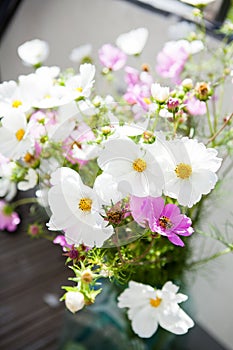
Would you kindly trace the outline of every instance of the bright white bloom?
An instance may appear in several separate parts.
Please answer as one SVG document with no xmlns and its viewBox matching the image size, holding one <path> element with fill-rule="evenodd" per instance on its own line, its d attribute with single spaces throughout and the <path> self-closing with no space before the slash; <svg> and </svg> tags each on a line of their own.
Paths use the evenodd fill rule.
<svg viewBox="0 0 233 350">
<path fill-rule="evenodd" d="M 71 169 L 63 167 L 56 170 L 51 176 L 51 181 L 52 187 L 49 191 L 48 196 L 49 205 L 52 212 L 52 215 L 48 224 L 49 230 L 64 230 L 67 242 L 71 244 L 84 244 L 91 247 L 94 246 L 101 247 L 106 239 L 107 239 L 113 234 L 113 230 L 112 226 L 107 226 L 108 222 L 104 220 L 100 214 L 101 210 L 101 204 L 98 197 L 93 189 L 83 184 L 81 178 L 78 173 Z"/>
<path fill-rule="evenodd" d="M 130 281 L 129 286 L 118 298 L 118 307 L 122 308 L 129 307 L 128 316 L 132 323 L 132 329 L 137 335 L 143 338 L 149 338 L 157 331 L 158 325 L 170 332 L 179 335 L 187 333 L 188 329 L 194 326 L 194 323 L 190 317 L 180 308 L 178 304 L 187 300 L 187 296 L 178 292 L 179 287 L 178 287 L 170 281 L 166 282 L 161 290 L 155 289 L 148 285 L 146 285 L 132 281 Z"/>
<path fill-rule="evenodd" d="M 29 110 L 32 104 L 28 103 L 28 99 L 23 96 L 21 89 L 15 81 L 7 81 L 0 84 L 0 107 L 1 115 L 3 115 L 8 112 L 9 109 L 16 109 L 21 110 L 25 112 Z"/>
<path fill-rule="evenodd" d="M 17 110 L 15 112 L 12 108 L 9 112 L 7 116 L 3 117 L 1 121 L 2 123 L 2 127 L 0 127 L 0 149 L 2 154 L 6 157 L 16 160 L 23 156 L 30 147 L 31 141 L 29 137 L 28 128 L 27 122 L 25 114 Z"/>
<path fill-rule="evenodd" d="M 97 176 L 94 184 L 94 188 L 96 192 L 103 202 L 103 203 L 107 205 L 111 205 L 116 203 L 122 199 L 123 197 L 122 193 L 118 190 L 118 184 L 110 174 L 102 173 L 101 175 Z"/>
<path fill-rule="evenodd" d="M 49 47 L 48 43 L 39 39 L 33 39 L 35 40 L 28 41 L 24 43 L 18 47 L 18 54 L 20 58 L 21 58 L 25 65 L 33 66 L 36 65 L 43 63 L 45 61 L 49 54 Z"/>
<path fill-rule="evenodd" d="M 145 197 L 149 195 L 157 197 L 161 195 L 164 183 L 164 179 L 162 171 L 154 155 L 147 151 L 146 145 L 135 144 L 131 139 L 122 138 L 120 139 L 111 139 L 104 144 L 104 148 L 98 159 L 98 164 L 103 171 L 113 176 L 114 180 L 119 184 L 119 190 L 126 194 L 130 193 L 130 194 L 141 197 Z"/>
<path fill-rule="evenodd" d="M 170 112 L 165 108 L 161 109 L 159 112 L 159 116 L 163 118 L 173 118 L 173 114 Z"/>
<path fill-rule="evenodd" d="M 73 97 L 73 99 L 76 99 L 82 96 L 83 97 L 89 97 L 91 93 L 91 90 L 94 84 L 95 80 L 94 81 L 95 72 L 96 70 L 94 65 L 87 63 L 80 65 L 80 74 L 72 77 L 67 80 L 65 84 L 71 91 L 71 93 Z"/>
<path fill-rule="evenodd" d="M 34 169 L 30 168 L 28 171 L 27 175 L 25 176 L 24 181 L 20 181 L 17 186 L 19 190 L 24 191 L 26 191 L 35 187 L 37 183 L 38 178 L 37 173 Z"/>
<path fill-rule="evenodd" d="M 181 2 L 186 3 L 193 6 L 205 6 L 215 1 L 216 0 L 180 0 Z"/>
<path fill-rule="evenodd" d="M 84 307 L 85 304 L 84 295 L 78 291 L 68 291 L 65 295 L 65 304 L 68 310 L 74 313 L 80 310 Z"/>
<path fill-rule="evenodd" d="M 156 101 L 161 103 L 166 101 L 168 99 L 169 95 L 169 87 L 160 87 L 162 86 L 158 83 L 155 83 L 151 85 L 151 92 L 152 96 Z"/>
<path fill-rule="evenodd" d="M 90 56 L 92 49 L 92 45 L 90 44 L 87 44 L 83 45 L 73 49 L 70 54 L 69 59 L 74 62 L 78 62 L 82 61 L 83 58 L 88 57 Z"/>
<path fill-rule="evenodd" d="M 10 201 L 13 199 L 17 192 L 16 183 L 11 180 L 11 178 L 14 166 L 15 166 L 14 162 L 10 162 L 4 157 L 3 157 L 0 152 L 0 197 L 4 197 L 6 201 Z"/>
<path fill-rule="evenodd" d="M 116 41 L 116 45 L 124 52 L 128 55 L 136 55 L 141 53 L 147 41 L 148 37 L 148 31 L 147 29 L 142 27 L 131 31 L 127 33 L 122 34 L 118 37 Z"/>
<path fill-rule="evenodd" d="M 217 150 L 210 148 L 206 148 L 204 144 L 199 142 L 195 139 L 186 138 L 177 139 L 170 141 L 164 141 L 164 147 L 161 149 L 160 154 L 163 159 L 163 168 L 165 179 L 165 185 L 164 194 L 178 200 L 179 204 L 186 206 L 191 207 L 199 201 L 203 195 L 207 194 L 214 188 L 218 178 L 217 177 L 216 173 L 220 166 L 222 160 L 217 157 Z"/>
</svg>

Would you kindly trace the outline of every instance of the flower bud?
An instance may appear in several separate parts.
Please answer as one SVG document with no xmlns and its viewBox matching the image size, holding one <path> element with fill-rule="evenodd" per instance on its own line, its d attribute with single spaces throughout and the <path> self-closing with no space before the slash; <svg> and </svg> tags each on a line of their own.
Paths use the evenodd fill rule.
<svg viewBox="0 0 233 350">
<path fill-rule="evenodd" d="M 80 310 L 84 307 L 85 303 L 84 299 L 84 295 L 78 291 L 77 292 L 73 291 L 68 291 L 65 295 L 65 304 L 68 310 L 74 313 Z"/>
<path fill-rule="evenodd" d="M 176 98 L 172 98 L 170 97 L 167 103 L 167 105 L 168 111 L 173 113 L 178 111 L 179 105 L 179 100 Z"/>
<path fill-rule="evenodd" d="M 88 284 L 92 282 L 93 278 L 92 272 L 90 270 L 86 270 L 82 273 L 81 278 L 82 282 L 87 283 L 88 283 Z"/>
<path fill-rule="evenodd" d="M 201 101 L 207 101 L 212 94 L 213 92 L 208 83 L 204 82 L 198 82 L 195 87 L 195 89 L 196 97 Z"/>
<path fill-rule="evenodd" d="M 183 80 L 182 83 L 183 88 L 187 90 L 191 90 L 193 87 L 193 83 L 192 79 L 188 78 L 187 78 Z"/>
</svg>

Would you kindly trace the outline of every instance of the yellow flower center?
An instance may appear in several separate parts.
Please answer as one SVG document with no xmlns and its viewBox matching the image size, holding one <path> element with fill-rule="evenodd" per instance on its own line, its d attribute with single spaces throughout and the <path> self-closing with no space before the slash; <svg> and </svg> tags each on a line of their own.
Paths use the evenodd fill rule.
<svg viewBox="0 0 233 350">
<path fill-rule="evenodd" d="M 142 172 L 146 169 L 147 165 L 145 161 L 142 159 L 141 158 L 137 158 L 133 163 L 133 169 L 138 172 Z"/>
<path fill-rule="evenodd" d="M 153 307 L 158 307 L 161 303 L 162 299 L 157 297 L 154 299 L 151 298 L 150 301 L 150 305 Z"/>
<path fill-rule="evenodd" d="M 47 94 L 45 95 L 44 96 L 45 99 L 50 99 L 51 97 L 51 95 L 49 94 Z"/>
<path fill-rule="evenodd" d="M 145 103 L 149 105 L 150 103 L 151 105 L 151 100 L 148 98 L 144 97 L 143 99 Z"/>
<path fill-rule="evenodd" d="M 187 179 L 191 176 L 192 172 L 192 167 L 189 165 L 184 163 L 180 163 L 176 166 L 175 170 L 177 177 L 181 178 L 182 179 Z"/>
<path fill-rule="evenodd" d="M 92 200 L 89 198 L 81 198 L 79 202 L 79 209 L 80 209 L 85 212 L 89 212 L 91 209 L 92 204 Z"/>
<path fill-rule="evenodd" d="M 13 101 L 12 102 L 12 107 L 14 108 L 18 108 L 21 104 L 22 106 L 22 102 L 19 100 L 15 100 Z"/>
<path fill-rule="evenodd" d="M 83 88 L 81 87 L 77 87 L 75 90 L 79 92 L 82 92 L 83 90 Z"/>
<path fill-rule="evenodd" d="M 16 137 L 18 141 L 21 141 L 23 138 L 25 133 L 24 129 L 19 129 L 15 134 Z"/>
<path fill-rule="evenodd" d="M 26 153 L 24 157 L 24 161 L 27 163 L 29 163 L 33 161 L 34 160 L 34 156 L 32 154 L 28 153 Z"/>
<path fill-rule="evenodd" d="M 163 216 L 159 218 L 159 225 L 165 229 L 170 228 L 172 227 L 172 223 L 170 219 L 168 217 L 164 216 Z"/>
</svg>

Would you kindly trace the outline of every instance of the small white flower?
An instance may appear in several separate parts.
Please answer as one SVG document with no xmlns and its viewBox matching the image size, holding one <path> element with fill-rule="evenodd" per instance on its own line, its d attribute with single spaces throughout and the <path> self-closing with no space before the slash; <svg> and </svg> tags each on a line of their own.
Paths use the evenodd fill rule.
<svg viewBox="0 0 233 350">
<path fill-rule="evenodd" d="M 169 95 L 169 87 L 162 87 L 159 83 L 155 83 L 151 85 L 151 92 L 152 96 L 157 102 L 162 103 L 166 101 L 168 99 Z"/>
<path fill-rule="evenodd" d="M 205 6 L 215 1 L 216 0 L 180 0 L 181 2 L 186 3 L 193 6 Z"/>
<path fill-rule="evenodd" d="M 74 62 L 78 62 L 82 61 L 83 58 L 88 57 L 90 56 L 92 49 L 92 45 L 90 44 L 87 44 L 83 45 L 73 49 L 70 54 L 69 59 Z"/>
<path fill-rule="evenodd" d="M 173 114 L 166 109 L 167 108 L 162 108 L 159 112 L 159 116 L 163 118 L 173 118 Z"/>
<path fill-rule="evenodd" d="M 164 172 L 165 182 L 164 194 L 176 199 L 182 205 L 191 207 L 201 199 L 202 195 L 206 195 L 214 188 L 218 178 L 216 173 L 220 166 L 222 159 L 217 157 L 217 151 L 212 148 L 206 148 L 204 144 L 199 142 L 195 139 L 190 139 L 186 137 L 185 138 L 168 141 L 163 142 L 164 147 L 161 147 L 160 154 L 162 161 L 162 167 Z M 150 148 L 154 148 L 152 144 Z"/>
<path fill-rule="evenodd" d="M 39 39 L 33 39 L 35 40 L 28 41 L 24 43 L 18 47 L 18 54 L 20 58 L 21 58 L 25 65 L 33 66 L 36 65 L 43 63 L 45 61 L 49 54 L 49 47 L 48 43 Z"/>
<path fill-rule="evenodd" d="M 70 168 L 63 167 L 56 170 L 51 176 L 51 181 L 52 187 L 49 191 L 48 196 L 49 205 L 52 212 L 52 215 L 48 224 L 47 224 L 50 230 L 64 230 L 67 242 L 71 244 L 84 244 L 91 247 L 96 246 L 101 247 L 106 239 L 107 239 L 113 234 L 113 230 L 112 226 L 107 226 L 108 222 L 104 220 L 100 214 L 102 207 L 98 197 L 93 189 L 83 184 L 80 175 Z"/>
<path fill-rule="evenodd" d="M 74 313 L 80 310 L 84 307 L 85 303 L 84 296 L 81 292 L 77 291 L 68 291 L 65 295 L 65 304 L 68 310 Z"/>
<path fill-rule="evenodd" d="M 164 183 L 163 173 L 156 159 L 152 153 L 148 152 L 146 146 L 142 145 L 136 144 L 130 139 L 124 138 L 119 139 L 111 139 L 104 144 L 104 148 L 98 159 L 98 163 L 101 169 L 106 173 L 112 175 L 114 179 L 119 185 L 118 189 L 124 193 L 126 192 L 136 196 L 143 197 L 150 195 L 155 197 L 161 195 Z"/>
<path fill-rule="evenodd" d="M 87 63 L 80 65 L 80 74 L 72 77 L 67 80 L 65 84 L 71 91 L 74 100 L 75 99 L 81 97 L 81 96 L 88 97 L 90 96 L 92 87 L 93 87 L 95 80 L 94 81 L 95 72 L 96 70 L 94 65 Z"/>
<path fill-rule="evenodd" d="M 28 130 L 28 126 L 25 114 L 17 110 L 15 112 L 13 109 L 9 111 L 8 115 L 3 117 L 1 121 L 2 125 L 0 128 L 0 145 L 1 153 L 6 157 L 16 160 L 23 156 L 30 147 L 31 143 L 29 136 Z"/>
<path fill-rule="evenodd" d="M 130 281 L 129 286 L 118 298 L 118 307 L 122 308 L 129 307 L 128 316 L 132 323 L 132 330 L 140 337 L 145 338 L 149 338 L 157 331 L 158 325 L 170 332 L 179 335 L 187 333 L 188 329 L 194 326 L 194 323 L 190 317 L 179 307 L 179 303 L 187 300 L 187 296 L 178 292 L 178 287 L 170 281 L 166 282 L 161 290 L 155 289 L 148 285 L 146 285 L 132 281 Z"/>
<path fill-rule="evenodd" d="M 19 190 L 24 191 L 26 191 L 35 187 L 37 183 L 38 177 L 36 171 L 34 169 L 30 168 L 28 171 L 27 175 L 25 177 L 24 181 L 20 181 L 17 186 Z"/>
<path fill-rule="evenodd" d="M 148 31 L 147 29 L 142 27 L 131 31 L 127 33 L 122 34 L 118 37 L 116 41 L 116 45 L 124 52 L 128 55 L 137 55 L 141 53 L 147 41 L 148 35 Z"/>
</svg>

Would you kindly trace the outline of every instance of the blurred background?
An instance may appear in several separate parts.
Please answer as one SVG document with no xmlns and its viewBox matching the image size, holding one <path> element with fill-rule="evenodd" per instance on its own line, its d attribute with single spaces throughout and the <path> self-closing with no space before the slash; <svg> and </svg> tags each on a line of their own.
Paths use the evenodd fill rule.
<svg viewBox="0 0 233 350">
<path fill-rule="evenodd" d="M 50 47 L 50 55 L 46 62 L 47 65 L 58 65 L 63 69 L 69 67 L 77 68 L 69 59 L 69 54 L 73 48 L 89 42 L 92 46 L 92 56 L 97 59 L 98 49 L 105 43 L 114 43 L 119 34 L 144 26 L 148 28 L 150 34 L 145 48 L 140 58 L 141 63 L 147 63 L 153 67 L 155 63 L 156 56 L 167 40 L 174 39 L 175 28 L 179 26 L 180 21 L 190 21 L 190 7 L 175 0 L 144 0 L 140 1 L 108 0 L 42 0 L 2 1 L 0 3 L 0 27 L 1 31 L 0 52 L 0 77 L 2 81 L 16 79 L 19 74 L 26 74 L 30 72 L 30 68 L 23 66 L 17 55 L 17 47 L 25 41 L 37 38 L 47 41 Z M 192 300 L 193 316 L 200 326 L 205 330 L 227 349 L 233 349 L 233 305 L 232 301 L 233 289 L 232 271 L 233 267 L 233 255 L 229 254 L 220 258 L 200 269 L 188 277 L 189 281 L 190 299 Z M 214 31 L 225 18 L 232 16 L 231 1 L 217 1 L 208 7 L 206 14 L 206 21 L 209 35 L 214 42 L 219 41 Z M 226 218 L 230 219 L 233 201 L 231 190 L 233 181 L 226 181 L 224 202 L 216 198 L 213 206 L 212 215 L 207 219 L 221 229 Z M 210 239 L 205 241 L 198 237 L 198 240 L 194 238 L 194 248 L 199 254 L 201 250 L 208 253 L 223 248 Z M 226 90 L 226 99 L 232 103 L 232 86 Z M 61 278 L 61 283 L 65 284 L 66 278 L 64 271 L 64 278 Z M 17 244 L 21 244 L 18 237 Z M 63 270 L 58 262 L 58 267 Z M 32 350 L 32 346 L 27 349 Z M 230 232 L 232 238 L 233 232 Z"/>
</svg>

